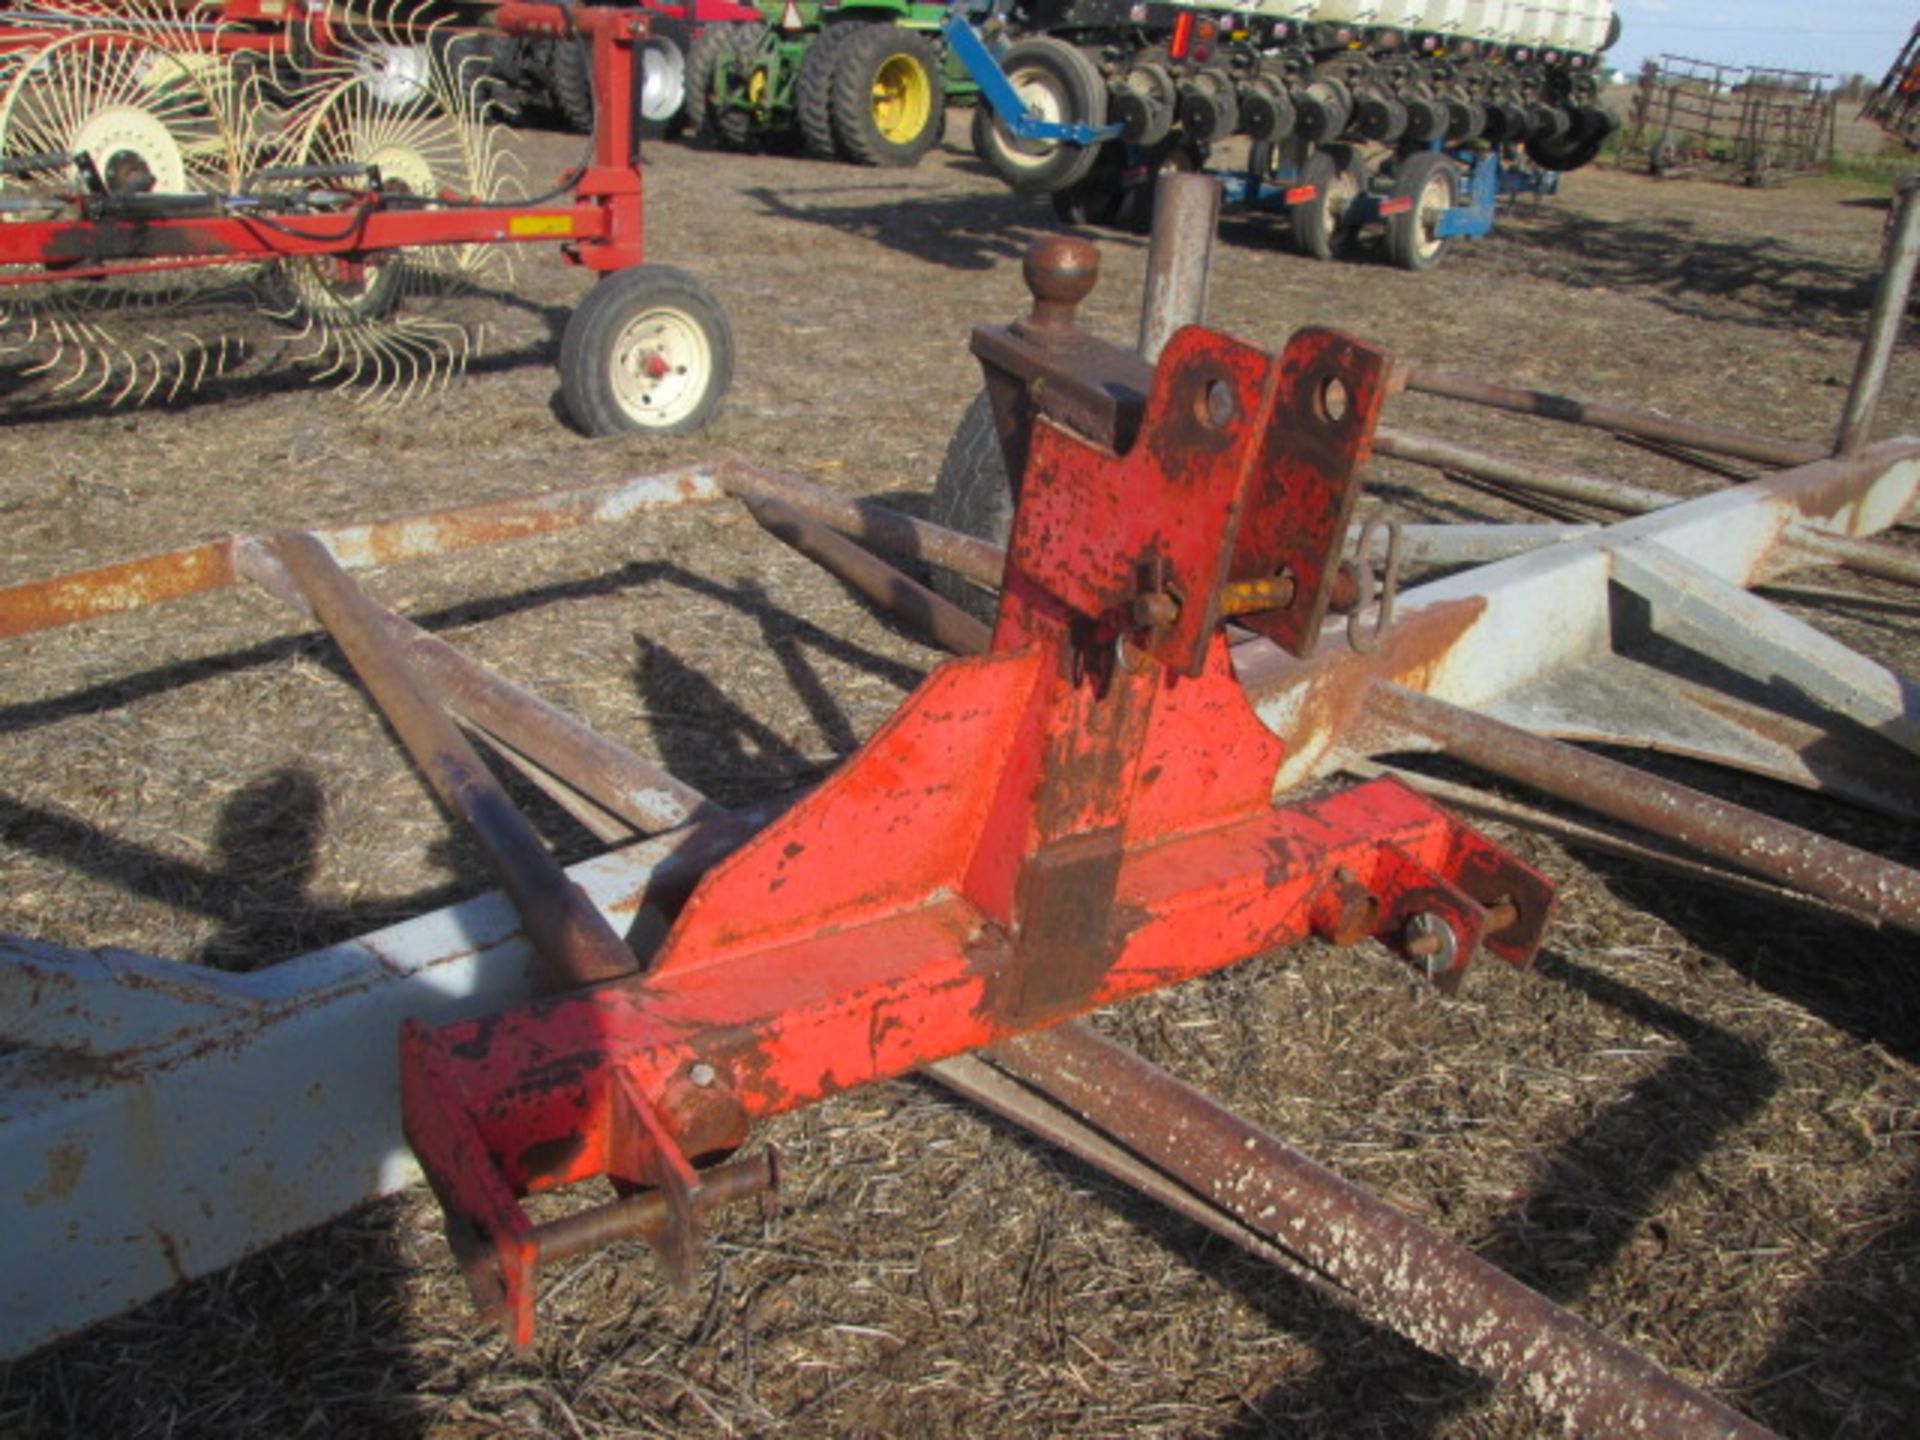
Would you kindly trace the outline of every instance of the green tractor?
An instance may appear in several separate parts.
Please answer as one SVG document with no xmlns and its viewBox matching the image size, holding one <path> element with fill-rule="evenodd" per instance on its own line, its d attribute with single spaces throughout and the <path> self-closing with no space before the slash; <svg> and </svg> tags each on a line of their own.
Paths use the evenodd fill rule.
<svg viewBox="0 0 1920 1440">
<path fill-rule="evenodd" d="M 762 22 L 710 26 L 688 52 L 686 116 L 690 127 L 729 149 L 797 150 L 874 166 L 911 167 L 941 138 L 947 98 L 971 97 L 979 88 L 952 55 L 940 32 L 947 5 L 888 0 L 760 0 Z"/>
</svg>

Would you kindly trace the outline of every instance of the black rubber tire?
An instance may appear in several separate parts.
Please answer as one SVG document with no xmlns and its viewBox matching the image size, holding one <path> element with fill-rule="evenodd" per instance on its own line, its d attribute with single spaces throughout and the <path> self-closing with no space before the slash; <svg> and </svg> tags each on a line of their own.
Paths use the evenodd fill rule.
<svg viewBox="0 0 1920 1440">
<path fill-rule="evenodd" d="M 764 137 L 752 112 L 740 106 L 721 106 L 712 97 L 710 77 L 708 103 L 709 134 L 721 148 L 739 152 L 755 150 Z M 725 38 L 732 61 L 747 62 L 760 50 L 769 28 L 763 24 L 729 25 Z"/>
<path fill-rule="evenodd" d="M 563 402 L 568 415 L 583 433 L 597 437 L 627 434 L 685 434 L 701 429 L 714 417 L 730 385 L 734 364 L 734 342 L 726 315 L 707 287 L 695 277 L 667 266 L 642 265 L 604 275 L 574 311 L 563 332 L 559 362 Z M 654 346 L 646 352 L 667 367 L 642 379 L 624 362 L 645 341 L 632 331 L 652 322 Z M 644 390 L 649 381 L 664 388 Z"/>
<path fill-rule="evenodd" d="M 1412 209 L 1387 217 L 1386 226 L 1387 257 L 1397 268 L 1417 272 L 1428 271 L 1438 264 L 1452 244 L 1449 239 L 1431 236 L 1425 227 L 1435 208 L 1451 208 L 1457 194 L 1458 167 L 1446 155 L 1432 151 L 1421 151 L 1406 156 L 1400 163 L 1394 178 L 1394 198 L 1412 198 Z"/>
<path fill-rule="evenodd" d="M 1097 163 L 1088 175 L 1068 188 L 1053 192 L 1050 198 L 1056 217 L 1066 224 L 1099 228 L 1112 228 L 1120 225 L 1131 208 L 1132 193 L 1122 182 L 1127 147 L 1119 142 L 1109 142 L 1103 146 Z"/>
<path fill-rule="evenodd" d="M 842 47 L 835 62 L 832 90 L 833 134 L 847 158 L 859 164 L 890 168 L 912 168 L 939 139 L 944 130 L 945 96 L 940 57 L 925 34 L 890 25 L 866 25 Z M 925 88 L 926 109 L 924 115 L 904 114 L 907 127 L 891 138 L 883 129 L 876 93 L 884 72 L 893 67 L 918 72 L 917 83 Z"/>
<path fill-rule="evenodd" d="M 1536 137 L 1528 141 L 1524 148 L 1529 159 L 1541 168 L 1564 173 L 1580 169 L 1596 159 L 1619 127 L 1619 122 L 1611 113 L 1597 106 L 1578 106 L 1572 113 L 1572 123 L 1567 135 L 1551 140 Z"/>
<path fill-rule="evenodd" d="M 711 135 L 714 110 L 711 93 L 719 58 L 733 55 L 737 44 L 744 40 L 747 50 L 755 48 L 766 27 L 761 23 L 724 23 L 707 26 L 689 47 L 687 61 L 687 97 L 683 111 L 689 132 L 695 135 Z"/>
<path fill-rule="evenodd" d="M 1353 247 L 1353 235 L 1341 228 L 1340 222 L 1350 201 L 1366 191 L 1367 175 L 1364 161 L 1355 152 L 1342 146 L 1316 150 L 1303 168 L 1298 184 L 1314 186 L 1315 197 L 1290 206 L 1293 240 L 1300 253 L 1321 261 L 1345 256 Z"/>
<path fill-rule="evenodd" d="M 832 122 L 832 92 L 834 69 L 840 50 L 855 34 L 863 22 L 842 22 L 828 25 L 820 31 L 809 46 L 801 64 L 795 87 L 795 102 L 798 121 L 806 153 L 826 160 L 839 153 Z"/>
<path fill-rule="evenodd" d="M 936 524 L 1002 545 L 1010 535 L 1014 509 L 1012 492 L 987 390 L 977 394 L 964 413 L 946 449 L 929 503 L 928 518 Z M 934 566 L 930 575 L 933 589 L 975 617 L 991 624 L 997 612 L 997 598 L 990 592 L 961 577 Z"/>
<path fill-rule="evenodd" d="M 976 105 L 972 129 L 974 152 L 1017 194 L 1048 194 L 1067 188 L 1085 177 L 1095 164 L 1100 147 L 1051 142 L 1018 142 L 998 121 L 988 104 Z M 1054 117 L 1063 123 L 1105 124 L 1107 85 L 1087 56 L 1064 41 L 1043 37 L 1016 42 L 1000 58 L 1002 68 L 1018 89 L 1022 82 L 1043 89 L 1060 113 Z"/>
<path fill-rule="evenodd" d="M 595 118 L 591 42 L 585 35 L 560 37 L 554 40 L 550 52 L 548 78 L 559 117 L 568 129 L 576 133 L 591 133 Z"/>
</svg>

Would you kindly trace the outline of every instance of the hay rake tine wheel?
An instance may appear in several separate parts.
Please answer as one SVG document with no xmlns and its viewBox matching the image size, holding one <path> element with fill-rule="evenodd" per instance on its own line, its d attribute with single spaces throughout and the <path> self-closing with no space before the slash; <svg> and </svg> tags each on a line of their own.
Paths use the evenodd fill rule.
<svg viewBox="0 0 1920 1440">
<path fill-rule="evenodd" d="M 335 28 L 333 43 L 290 81 L 279 165 L 262 173 L 301 177 L 264 183 L 268 190 L 319 183 L 367 191 L 377 178 L 381 194 L 429 199 L 455 194 L 487 206 L 502 200 L 504 168 L 493 130 L 477 97 L 477 73 L 472 64 L 449 63 L 430 26 L 418 38 L 422 50 L 438 57 L 394 80 L 380 68 L 395 49 L 384 29 Z M 277 320 L 301 330 L 297 363 L 311 367 L 315 380 L 344 388 L 373 403 L 404 403 L 416 393 L 449 383 L 470 361 L 479 341 L 473 328 L 413 310 L 416 303 L 474 288 L 482 279 L 505 280 L 512 274 L 505 249 L 482 242 L 385 251 L 350 263 L 324 256 L 291 258 L 266 268 L 260 287 L 264 309 Z"/>
<path fill-rule="evenodd" d="M 0 225 L 0 303 L 13 349 L 28 337 L 53 353 L 53 366 L 94 336 L 94 315 L 69 316 L 54 303 L 143 287 L 154 295 L 197 294 L 217 275 L 266 266 L 264 310 L 302 328 L 305 360 L 319 377 L 355 386 L 362 399 L 400 401 L 449 381 L 476 354 L 487 326 L 398 306 L 398 300 L 465 291 L 499 266 L 512 244 L 560 243 L 566 261 L 630 286 L 645 279 L 640 175 L 632 106 L 635 49 L 651 34 L 647 12 L 507 0 L 492 12 L 495 28 L 522 38 L 590 37 L 599 108 L 590 164 L 569 173 L 535 204 L 502 196 L 510 166 L 487 135 L 480 69 L 470 51 L 439 43 L 435 26 L 361 29 L 302 12 L 308 44 L 268 47 L 284 64 L 239 75 L 219 58 L 220 41 L 196 34 L 175 67 L 221 77 L 205 89 L 212 114 L 224 103 L 247 113 L 245 155 L 276 162 L 227 167 L 225 182 L 174 194 L 154 192 L 148 172 L 172 174 L 186 166 L 146 128 L 125 120 L 116 149 L 141 183 L 98 195 L 50 186 L 44 216 L 15 208 L 12 224 Z M 707 330 L 716 356 L 680 386 L 689 396 L 608 427 L 575 411 L 575 421 L 594 435 L 632 429 L 665 433 L 696 428 L 715 412 L 729 381 L 723 316 Z M 150 47 L 180 29 L 162 19 L 110 30 L 78 15 L 57 20 L 45 49 Z M 169 391 L 227 360 L 228 349 L 191 338 L 176 348 Z M 286 90 L 279 142 L 255 122 L 269 82 Z M 101 395 L 112 378 L 111 368 L 81 362 L 67 382 Z M 138 366 L 119 398 L 150 397 L 161 383 L 140 383 Z M 0 64 L 13 66 L 4 45 L 20 38 L 0 15 Z M 297 74 L 284 73 L 308 49 L 312 63 Z M 253 182 L 239 194 L 234 173 Z M 317 164 L 284 164 L 288 154 Z M 35 311 L 39 292 L 55 296 Z"/>
<path fill-rule="evenodd" d="M 98 22 L 11 53 L 0 71 L 0 158 L 79 154 L 113 193 L 219 194 L 236 186 L 243 158 L 232 120 L 233 97 L 207 56 L 177 45 L 179 36 L 163 28 L 149 31 Z M 108 285 L 49 278 L 0 291 L 0 314 L 10 326 L 28 329 L 14 348 L 40 355 L 25 373 L 52 375 L 52 391 L 88 401 L 118 384 L 112 403 L 153 395 L 172 376 L 172 389 L 207 356 L 207 342 L 189 329 L 169 334 L 154 320 L 178 312 L 201 294 L 231 282 L 247 267 L 236 265 L 129 274 Z M 0 198 L 14 220 L 59 211 L 72 188 L 71 167 L 63 166 L 0 174 Z"/>
</svg>

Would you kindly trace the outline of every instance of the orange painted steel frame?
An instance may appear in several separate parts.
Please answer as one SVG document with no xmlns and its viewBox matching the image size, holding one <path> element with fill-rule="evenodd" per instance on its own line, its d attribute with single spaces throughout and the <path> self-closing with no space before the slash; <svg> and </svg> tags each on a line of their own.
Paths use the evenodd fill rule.
<svg viewBox="0 0 1920 1440">
<path fill-rule="evenodd" d="M 402 1063 L 405 1130 L 448 1213 L 450 1234 L 484 1307 L 503 1313 L 517 1342 L 531 1340 L 538 1241 L 519 1197 L 599 1176 L 667 1192 L 684 1258 L 701 1194 L 696 1161 L 742 1145 L 751 1122 L 1316 935 L 1347 944 L 1374 935 L 1405 953 L 1415 915 L 1446 923 L 1458 945 L 1427 968 L 1448 984 L 1480 944 L 1517 965 L 1532 958 L 1552 903 L 1550 884 L 1398 783 L 1377 781 L 1310 804 L 1275 808 L 1270 795 L 1284 745 L 1259 722 L 1234 674 L 1216 600 L 1227 583 L 1290 572 L 1298 611 L 1269 613 L 1262 628 L 1300 653 L 1313 646 L 1385 383 L 1385 356 L 1331 331 L 1302 332 L 1279 358 L 1194 327 L 1167 346 L 1136 442 L 1119 457 L 1046 420 L 1035 421 L 992 652 L 940 666 L 835 776 L 703 879 L 646 972 L 472 1023 L 405 1031 Z"/>
</svg>

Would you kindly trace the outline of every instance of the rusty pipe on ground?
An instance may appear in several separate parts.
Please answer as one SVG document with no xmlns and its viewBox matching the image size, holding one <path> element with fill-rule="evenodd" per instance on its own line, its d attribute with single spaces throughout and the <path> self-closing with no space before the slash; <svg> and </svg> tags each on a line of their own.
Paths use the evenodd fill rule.
<svg viewBox="0 0 1920 1440">
<path fill-rule="evenodd" d="M 873 501 L 850 498 L 813 482 L 739 461 L 728 461 L 719 468 L 718 479 L 723 489 L 744 501 L 753 498 L 778 500 L 815 521 L 895 555 L 918 558 L 994 589 L 1002 583 L 1006 551 L 999 545 L 913 517 Z"/>
<path fill-rule="evenodd" d="M 1666 837 L 1753 874 L 1784 883 L 1867 919 L 1920 934 L 1920 872 L 1601 756 L 1396 685 L 1377 682 L 1369 687 L 1365 708 L 1377 720 L 1433 741 L 1459 760 L 1649 832 Z"/>
<path fill-rule="evenodd" d="M 1381 425 L 1376 431 L 1374 447 L 1378 454 L 1413 463 L 1630 514 L 1649 514 L 1689 498 L 1596 475 L 1514 459 L 1449 440 Z M 1816 562 L 1836 564 L 1859 573 L 1910 584 L 1920 584 L 1920 556 L 1891 545 L 1821 532 L 1796 524 L 1784 536 L 1785 545 Z"/>
<path fill-rule="evenodd" d="M 529 760 L 642 833 L 662 831 L 719 813 L 702 794 L 657 766 L 592 730 L 573 716 L 499 676 L 450 645 L 397 614 L 375 607 L 372 617 L 395 652 L 446 705 L 487 736 Z M 298 607 L 309 608 L 307 597 L 267 546 L 251 541 L 237 548 L 235 562 L 238 572 L 275 596 Z"/>
<path fill-rule="evenodd" d="M 1571 469 L 1515 459 L 1442 438 L 1382 425 L 1375 430 L 1374 449 L 1380 455 L 1515 486 L 1624 513 L 1645 513 L 1668 506 L 1685 497 Z"/>
<path fill-rule="evenodd" d="M 1668 1437 L 1672 1440 L 1764 1440 L 1770 1433 L 1490 1264 L 1327 1170 L 1125 1048 L 1079 1025 L 1065 1024 L 993 1048 L 995 1062 L 1081 1116 L 1128 1148 L 1351 1291 L 1361 1305 L 1431 1352 L 1457 1358 L 1492 1377 L 1522 1386 L 1542 1405 L 1592 1436 Z"/>
<path fill-rule="evenodd" d="M 987 626 L 848 539 L 804 515 L 784 501 L 765 497 L 742 497 L 754 519 L 783 542 L 809 558 L 889 612 L 909 622 L 942 647 L 959 654 L 980 654 L 988 648 L 992 634 Z"/>
<path fill-rule="evenodd" d="M 287 532 L 270 542 L 275 555 L 300 589 L 313 612 L 338 643 L 375 702 L 445 806 L 469 826 L 497 879 L 517 910 L 541 964 L 541 984 L 550 991 L 614 978 L 637 969 L 635 958 L 591 901 L 567 876 L 420 678 L 412 672 L 380 623 L 380 609 L 352 583 L 320 540 L 303 532 Z"/>
<path fill-rule="evenodd" d="M 1906 186 L 1897 192 L 1893 239 L 1887 250 L 1885 263 L 1835 442 L 1835 455 L 1854 455 L 1866 446 L 1884 390 L 1899 330 L 1906 317 L 1917 265 L 1920 261 L 1920 191 Z"/>
<path fill-rule="evenodd" d="M 1408 370 L 1404 387 L 1410 391 L 1516 413 L 1668 443 L 1779 468 L 1790 468 L 1826 457 L 1822 446 L 1755 436 L 1733 428 L 1682 421 L 1651 413 L 1539 391 L 1485 382 L 1416 365 Z"/>
</svg>

